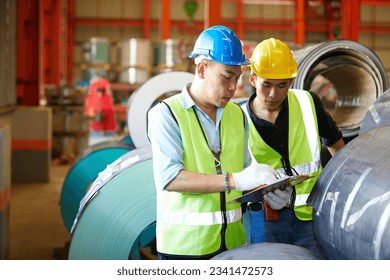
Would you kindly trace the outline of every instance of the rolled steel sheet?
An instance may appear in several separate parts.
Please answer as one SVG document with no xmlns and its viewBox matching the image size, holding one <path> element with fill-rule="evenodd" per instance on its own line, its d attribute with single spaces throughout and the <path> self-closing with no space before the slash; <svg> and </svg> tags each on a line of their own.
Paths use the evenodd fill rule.
<svg viewBox="0 0 390 280">
<path fill-rule="evenodd" d="M 390 147 L 389 143 L 390 135 L 390 125 L 372 129 L 354 138 L 327 163 L 307 201 L 313 208 L 313 221 L 316 238 L 324 257 L 328 259 L 390 259 L 390 174 L 389 170 L 390 162 Z"/>
<path fill-rule="evenodd" d="M 111 164 L 99 175 L 81 201 L 80 208 L 72 228 L 72 237 L 69 252 L 69 259 L 78 260 L 87 260 L 136 259 L 138 244 L 151 242 L 155 237 L 156 205 L 156 194 L 153 173 L 151 146 L 143 146 L 127 153 Z"/>
<path fill-rule="evenodd" d="M 137 148 L 149 145 L 150 143 L 147 136 L 147 119 L 146 121 L 147 112 L 153 104 L 159 100 L 167 97 L 173 94 L 176 94 L 182 90 L 187 83 L 192 81 L 194 74 L 182 71 L 172 71 L 170 72 L 166 72 L 155 76 L 146 82 L 134 92 L 131 95 L 128 102 L 127 113 L 127 125 L 131 139 Z"/>
<path fill-rule="evenodd" d="M 118 58 L 120 66 L 137 67 L 145 67 L 149 68 L 152 64 L 152 47 L 151 43 L 149 39 L 145 39 L 131 38 L 132 39 L 120 41 L 118 44 Z"/>
<path fill-rule="evenodd" d="M 149 39 L 144 39 L 130 38 L 132 39 L 120 41 L 117 46 L 118 51 L 118 55 L 119 67 L 121 70 L 119 76 L 119 82 L 124 82 L 132 84 L 141 84 L 145 82 L 149 79 L 151 75 L 152 63 L 152 45 Z"/>
<path fill-rule="evenodd" d="M 363 119 L 362 123 L 360 127 L 360 134 L 364 133 L 374 128 L 390 125 L 390 89 L 385 92 L 379 97 L 377 99 L 374 103 L 369 109 Z"/>
<path fill-rule="evenodd" d="M 361 44 L 353 41 L 345 40 L 334 40 L 308 46 L 293 51 L 294 58 L 296 59 L 298 66 L 298 72 L 292 86 L 294 88 L 310 90 L 319 95 L 324 104 L 325 108 L 331 115 L 342 132 L 345 138 L 354 137 L 358 135 L 361 122 L 368 109 L 381 94 L 388 89 L 389 85 L 387 74 L 385 69 L 381 61 L 375 53 L 368 48 Z"/>
<path fill-rule="evenodd" d="M 106 64 L 110 62 L 110 43 L 108 39 L 107 38 L 99 37 L 92 37 L 87 41 L 83 43 L 82 50 L 82 56 L 83 62 L 87 63 L 96 64 Z"/>
<path fill-rule="evenodd" d="M 183 40 L 175 39 L 167 39 L 161 41 L 158 46 L 158 50 L 157 67 L 161 69 L 176 69 L 182 67 L 186 67 L 187 55 L 189 52 L 188 47 Z"/>
<path fill-rule="evenodd" d="M 308 249 L 298 246 L 289 244 L 279 243 L 273 243 L 264 242 L 260 243 L 254 243 L 247 245 L 242 246 L 223 252 L 212 258 L 214 260 L 317 260 L 321 259 Z"/>
<path fill-rule="evenodd" d="M 120 71 L 118 79 L 119 83 L 120 82 L 139 85 L 144 83 L 145 82 L 150 78 L 151 74 L 150 70 L 141 68 L 130 67 L 130 68 Z"/>
<path fill-rule="evenodd" d="M 133 145 L 123 141 L 107 141 L 94 144 L 86 149 L 73 164 L 67 174 L 61 190 L 60 202 L 62 218 L 68 231 L 70 231 L 78 210 L 80 202 L 89 186 L 97 177 L 99 173 L 106 168 L 109 164 L 113 162 L 121 156 L 135 148 Z"/>
</svg>

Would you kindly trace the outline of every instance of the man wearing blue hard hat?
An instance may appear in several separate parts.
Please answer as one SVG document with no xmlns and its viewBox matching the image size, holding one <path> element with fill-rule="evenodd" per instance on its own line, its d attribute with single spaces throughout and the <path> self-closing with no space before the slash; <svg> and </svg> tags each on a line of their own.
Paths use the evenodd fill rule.
<svg viewBox="0 0 390 280">
<path fill-rule="evenodd" d="M 192 82 L 184 86 L 182 92 L 158 103 L 148 112 L 148 133 L 153 153 L 153 162 L 157 199 L 156 239 L 159 259 L 209 259 L 222 252 L 245 244 L 245 234 L 242 222 L 242 212 L 240 203 L 227 203 L 245 192 L 261 185 L 276 181 L 275 171 L 269 166 L 252 162 L 248 147 L 248 124 L 244 113 L 238 105 L 230 101 L 234 95 L 241 72 L 241 66 L 250 64 L 243 53 L 241 42 L 233 31 L 223 26 L 214 26 L 205 30 L 199 35 L 189 56 L 195 63 L 195 76 Z"/>
</svg>

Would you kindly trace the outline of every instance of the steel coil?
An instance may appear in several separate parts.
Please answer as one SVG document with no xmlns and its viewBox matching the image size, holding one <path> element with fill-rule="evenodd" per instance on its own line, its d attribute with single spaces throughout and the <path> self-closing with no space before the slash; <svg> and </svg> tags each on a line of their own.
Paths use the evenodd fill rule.
<svg viewBox="0 0 390 280">
<path fill-rule="evenodd" d="M 79 210 L 71 230 L 72 236 L 69 252 L 69 259 L 82 260 L 138 259 L 140 257 L 139 246 L 148 244 L 155 239 L 156 203 L 156 195 L 153 174 L 151 146 L 143 146 L 127 153 L 111 164 L 99 175 L 81 201 Z"/>
<path fill-rule="evenodd" d="M 127 113 L 127 125 L 129 132 L 131 138 L 137 148 L 149 145 L 150 143 L 147 136 L 147 112 L 153 104 L 157 101 L 173 94 L 175 94 L 181 91 L 187 83 L 192 81 L 194 74 L 182 71 L 173 71 L 160 74 L 155 76 L 146 82 L 131 95 L 128 102 Z"/>
<path fill-rule="evenodd" d="M 374 128 L 390 125 L 390 89 L 389 89 L 377 99 L 374 103 L 369 109 L 363 119 L 362 123 L 360 127 L 360 134 L 364 133 Z"/>
<path fill-rule="evenodd" d="M 98 174 L 110 164 L 121 156 L 135 148 L 132 144 L 120 141 L 107 141 L 94 144 L 86 149 L 73 164 L 67 174 L 62 187 L 60 201 L 62 218 L 68 231 L 70 231 L 78 210 L 80 202 L 91 183 L 97 178 Z"/>
<path fill-rule="evenodd" d="M 388 170 L 390 163 L 390 147 L 388 143 L 390 136 L 390 125 L 369 130 L 353 139 L 327 163 L 307 201 L 314 208 L 313 215 L 313 220 L 316 238 L 319 246 L 324 256 L 329 259 L 390 259 L 390 222 L 390 174 Z"/>
<path fill-rule="evenodd" d="M 298 64 L 298 73 L 292 86 L 294 88 L 310 90 L 319 95 L 326 109 L 331 115 L 342 132 L 345 138 L 354 137 L 358 135 L 361 122 L 368 109 L 381 94 L 388 89 L 389 85 L 387 74 L 385 69 L 381 61 L 375 53 L 368 48 L 361 44 L 353 41 L 345 40 L 334 40 L 308 46 L 293 51 L 293 54 Z"/>
<path fill-rule="evenodd" d="M 289 244 L 279 243 L 273 243 L 263 242 L 261 243 L 254 243 L 247 245 L 242 246 L 223 252 L 212 258 L 214 260 L 319 260 L 320 258 L 313 253 L 308 249 L 298 246 Z"/>
</svg>

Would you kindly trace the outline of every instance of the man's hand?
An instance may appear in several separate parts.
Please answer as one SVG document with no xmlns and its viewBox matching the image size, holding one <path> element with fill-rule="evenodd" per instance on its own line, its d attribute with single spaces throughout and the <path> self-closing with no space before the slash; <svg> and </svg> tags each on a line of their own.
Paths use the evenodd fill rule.
<svg viewBox="0 0 390 280">
<path fill-rule="evenodd" d="M 250 190 L 259 186 L 259 185 L 270 184 L 276 181 L 276 171 L 269 166 L 264 164 L 260 164 L 256 162 L 254 162 L 242 171 L 237 173 L 231 173 L 234 180 L 235 185 L 235 189 L 241 191 L 245 191 Z"/>
<path fill-rule="evenodd" d="M 287 186 L 285 190 L 283 190 L 277 189 L 264 195 L 264 199 L 269 205 L 272 209 L 279 210 L 286 206 L 290 201 L 293 190 L 291 186 Z"/>
</svg>

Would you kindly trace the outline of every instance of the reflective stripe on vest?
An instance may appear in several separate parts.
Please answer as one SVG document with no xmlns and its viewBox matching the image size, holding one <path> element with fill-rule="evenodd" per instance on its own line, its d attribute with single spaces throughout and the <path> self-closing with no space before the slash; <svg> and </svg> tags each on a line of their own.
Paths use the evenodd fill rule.
<svg viewBox="0 0 390 280">
<path fill-rule="evenodd" d="M 307 138 L 308 138 L 313 162 L 320 163 L 320 152 L 318 138 L 318 131 L 317 127 L 315 123 L 315 112 L 313 112 L 313 106 L 310 99 L 306 91 L 300 90 L 294 90 L 296 98 L 298 99 L 301 109 L 306 130 Z M 299 173 L 302 174 L 309 174 L 307 173 Z M 318 167 L 320 166 L 318 163 Z"/>
<path fill-rule="evenodd" d="M 219 211 L 216 212 L 198 213 L 170 212 L 166 211 L 164 212 L 158 212 L 157 219 L 161 222 L 165 224 L 171 224 L 188 225 L 195 226 L 210 225 L 223 224 L 223 212 Z M 242 217 L 242 213 L 240 209 L 234 209 L 229 211 L 226 211 L 226 215 L 227 223 L 231 223 L 240 221 Z"/>
<path fill-rule="evenodd" d="M 296 195 L 294 203 L 294 206 L 302 206 L 306 205 L 306 202 L 309 196 L 309 194 L 302 194 L 300 195 Z"/>
<path fill-rule="evenodd" d="M 318 171 L 320 163 L 320 162 L 318 159 L 317 161 L 313 161 L 299 165 L 293 166 L 294 170 L 297 171 L 298 174 L 310 174 Z M 279 179 L 283 177 L 288 176 L 285 171 L 284 168 L 278 168 L 280 169 L 276 170 Z"/>
</svg>

